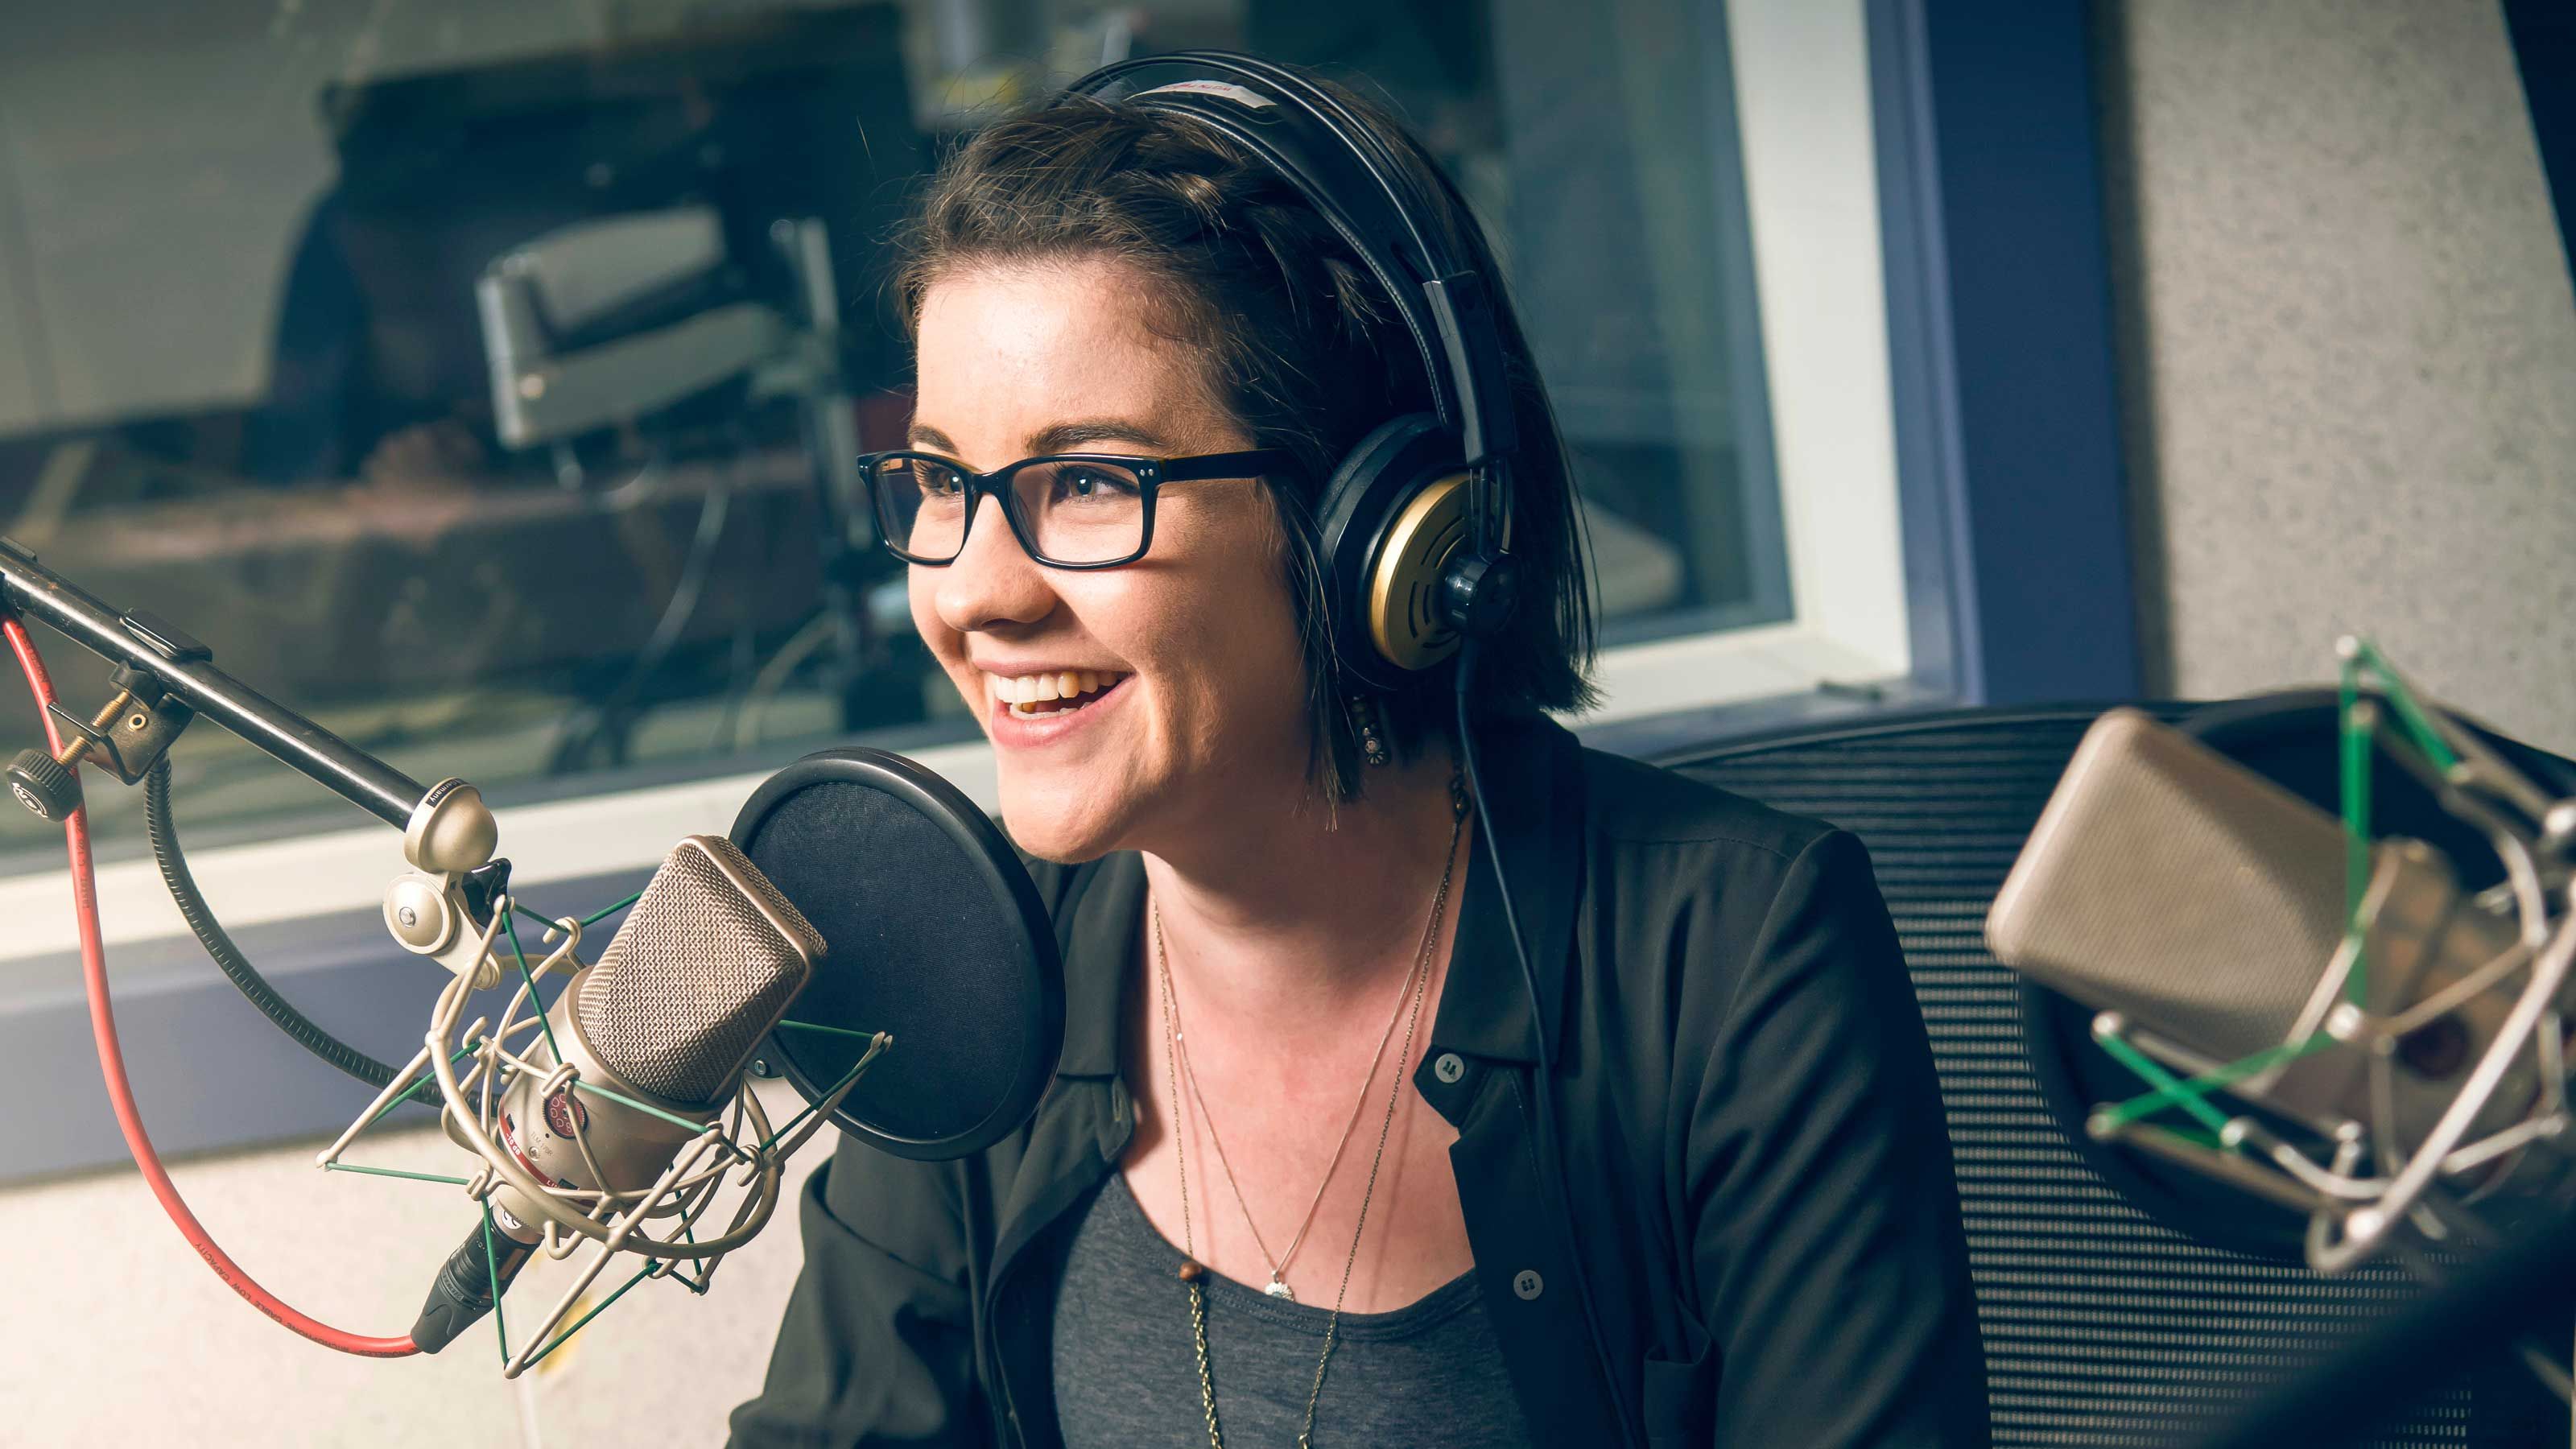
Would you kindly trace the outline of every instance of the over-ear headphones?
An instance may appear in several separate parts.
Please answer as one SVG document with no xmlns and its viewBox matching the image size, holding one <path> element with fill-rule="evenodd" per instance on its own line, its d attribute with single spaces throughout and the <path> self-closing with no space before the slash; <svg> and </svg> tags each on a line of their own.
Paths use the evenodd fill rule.
<svg viewBox="0 0 2576 1449">
<path fill-rule="evenodd" d="M 1415 212 L 1397 178 L 1402 168 L 1383 140 L 1336 96 L 1282 66 L 1226 51 L 1185 51 L 1111 64 L 1071 84 L 1066 95 L 1107 95 L 1204 124 L 1270 165 L 1332 226 L 1376 279 L 1404 321 L 1421 357 L 1436 411 L 1395 417 L 1360 440 L 1327 478 L 1318 503 L 1319 560 L 1337 659 L 1349 684 L 1393 690 L 1451 657 L 1466 636 L 1497 633 L 1517 602 L 1509 557 L 1510 465 L 1516 434 L 1490 283 Z"/>
</svg>

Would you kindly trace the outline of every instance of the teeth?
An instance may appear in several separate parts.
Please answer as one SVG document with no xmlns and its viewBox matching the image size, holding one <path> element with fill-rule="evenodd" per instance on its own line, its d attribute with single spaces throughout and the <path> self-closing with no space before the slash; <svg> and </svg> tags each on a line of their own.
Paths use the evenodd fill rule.
<svg viewBox="0 0 2576 1449">
<path fill-rule="evenodd" d="M 1109 688 L 1125 677 L 1121 672 L 1081 670 L 1053 672 L 1014 677 L 988 674 L 989 687 L 996 702 L 1011 706 L 1015 713 L 1028 714 L 1026 707 L 1035 703 L 1074 699 Z"/>
</svg>

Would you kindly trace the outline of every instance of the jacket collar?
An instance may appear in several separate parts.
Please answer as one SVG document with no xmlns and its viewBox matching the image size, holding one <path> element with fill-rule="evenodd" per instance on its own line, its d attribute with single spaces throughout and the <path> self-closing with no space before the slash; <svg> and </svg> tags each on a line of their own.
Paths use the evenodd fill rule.
<svg viewBox="0 0 2576 1449">
<path fill-rule="evenodd" d="M 1552 1040 L 1562 1041 L 1568 964 L 1580 880 L 1583 781 L 1579 745 L 1571 733 L 1542 715 L 1487 721 L 1478 739 L 1485 793 Z M 1057 1074 L 1062 1077 L 1110 1078 L 1119 1071 L 1125 967 L 1136 958 L 1143 926 L 1145 878 L 1139 855 L 1121 851 L 1077 872 L 1070 899 L 1059 910 L 1056 927 L 1066 975 L 1065 1041 Z M 1452 960 L 1433 1026 L 1432 1046 L 1495 1060 L 1529 1063 L 1538 1059 L 1526 990 L 1481 832 L 1471 848 Z"/>
<path fill-rule="evenodd" d="M 1579 744 L 1573 734 L 1541 714 L 1487 721 L 1478 737 L 1478 759 L 1502 868 L 1529 952 L 1531 969 L 1550 1041 L 1563 1041 L 1567 979 L 1582 866 L 1583 776 Z M 1526 1063 L 1538 1061 L 1538 1042 L 1531 1028 L 1530 999 L 1481 829 L 1473 847 L 1456 940 L 1432 1036 L 1433 1046 L 1490 1059 Z"/>
<path fill-rule="evenodd" d="M 1146 889 L 1141 856 L 1131 851 L 1114 853 L 1074 872 L 1073 896 L 1059 912 L 1057 927 L 1066 980 L 1065 1040 L 1058 1068 L 1059 1077 L 1115 1078 L 1119 1070 L 1126 967 L 1135 957 L 1142 938 Z"/>
</svg>

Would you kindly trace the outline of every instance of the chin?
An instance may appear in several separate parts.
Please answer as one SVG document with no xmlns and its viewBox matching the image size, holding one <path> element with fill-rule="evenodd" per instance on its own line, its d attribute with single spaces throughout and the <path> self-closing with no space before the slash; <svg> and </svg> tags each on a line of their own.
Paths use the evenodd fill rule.
<svg viewBox="0 0 2576 1449">
<path fill-rule="evenodd" d="M 1004 779 L 999 790 L 1004 827 L 1018 847 L 1043 860 L 1068 865 L 1089 861 L 1116 850 L 1123 833 L 1119 811 L 1107 808 L 1099 793 L 1059 787 L 1037 787 Z"/>
</svg>

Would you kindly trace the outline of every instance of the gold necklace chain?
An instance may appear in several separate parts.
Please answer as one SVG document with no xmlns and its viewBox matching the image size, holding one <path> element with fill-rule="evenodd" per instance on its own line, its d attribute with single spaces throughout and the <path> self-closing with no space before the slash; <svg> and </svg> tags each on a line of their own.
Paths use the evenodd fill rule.
<svg viewBox="0 0 2576 1449">
<path fill-rule="evenodd" d="M 1403 1086 L 1429 980 L 1431 957 L 1444 916 L 1466 809 L 1458 781 L 1452 780 L 1453 828 L 1423 945 L 1405 982 L 1411 1001 L 1405 1034 L 1351 1244 L 1327 1328 L 1298 1439 L 1299 1449 L 1312 1449 L 1312 1433 L 1329 1360 L 1336 1346 L 1339 1320 Z M 1202 1405 L 1212 1449 L 1225 1449 L 1214 1395 L 1206 1332 L 1204 1280 L 1206 1270 L 1196 1261 L 1186 1173 L 1186 1129 L 1180 1118 L 1179 1066 L 1181 1041 L 1171 975 L 1157 905 L 1151 910 L 1164 1023 L 1169 1040 L 1166 1066 L 1173 1111 L 1174 1144 L 1184 1231 L 1184 1261 L 1178 1273 L 1188 1292 Z"/>
<path fill-rule="evenodd" d="M 1393 1039 L 1395 1026 L 1404 1019 L 1411 978 L 1409 974 L 1399 992 L 1347 1121 L 1299 1227 L 1282 1255 L 1272 1255 L 1242 1192 L 1186 1048 L 1185 1032 L 1174 1031 L 1173 1053 L 1181 1079 L 1186 1085 L 1246 1225 L 1272 1274 L 1263 1292 L 1296 1302 L 1283 1274 L 1308 1234 L 1328 1185 L 1364 1112 L 1369 1095 L 1368 1088 Z M 1436 909 L 1426 929 L 1422 952 L 1430 951 L 1441 917 Z"/>
</svg>

